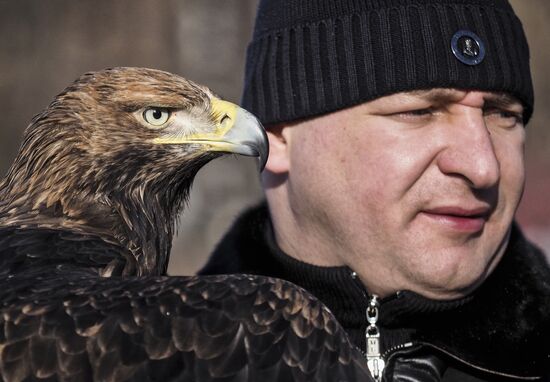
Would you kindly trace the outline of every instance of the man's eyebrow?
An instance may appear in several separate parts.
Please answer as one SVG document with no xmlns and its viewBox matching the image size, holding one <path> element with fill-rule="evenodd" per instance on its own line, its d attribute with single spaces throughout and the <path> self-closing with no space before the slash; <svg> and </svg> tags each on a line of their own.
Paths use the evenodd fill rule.
<svg viewBox="0 0 550 382">
<path fill-rule="evenodd" d="M 439 103 L 451 102 L 462 99 L 468 90 L 451 89 L 441 88 L 435 88 L 437 89 L 421 90 L 417 90 L 406 92 L 406 94 L 417 97 L 419 97 L 431 102 L 441 102 Z M 485 107 L 522 107 L 523 111 L 523 104 L 517 97 L 505 92 L 488 92 L 484 98 L 485 100 Z"/>
<path fill-rule="evenodd" d="M 522 113 L 524 108 L 521 101 L 511 94 L 502 92 L 503 93 L 489 93 L 485 99 L 486 103 L 485 107 L 500 107 L 507 108 L 516 107 L 521 108 Z"/>
<path fill-rule="evenodd" d="M 439 88 L 423 90 L 417 90 L 406 92 L 406 94 L 424 99 L 431 102 L 440 102 L 444 103 L 446 102 L 450 102 L 462 99 L 466 93 L 466 91 L 453 89 Z"/>
</svg>

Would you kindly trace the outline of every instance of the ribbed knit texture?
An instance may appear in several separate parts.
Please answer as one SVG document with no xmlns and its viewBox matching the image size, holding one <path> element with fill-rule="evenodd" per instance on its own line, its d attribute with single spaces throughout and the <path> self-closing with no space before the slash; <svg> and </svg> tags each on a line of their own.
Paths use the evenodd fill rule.
<svg viewBox="0 0 550 382">
<path fill-rule="evenodd" d="M 510 92 L 525 104 L 525 121 L 531 117 L 533 106 L 533 90 L 529 64 L 529 51 L 521 23 L 506 0 L 260 0 L 253 38 L 248 48 L 244 90 L 242 104 L 266 125 L 305 118 L 337 110 L 397 92 L 440 87 Z M 470 30 L 480 37 L 486 48 L 486 57 L 479 65 L 469 66 L 456 59 L 451 50 L 451 37 L 459 30 Z"/>
</svg>

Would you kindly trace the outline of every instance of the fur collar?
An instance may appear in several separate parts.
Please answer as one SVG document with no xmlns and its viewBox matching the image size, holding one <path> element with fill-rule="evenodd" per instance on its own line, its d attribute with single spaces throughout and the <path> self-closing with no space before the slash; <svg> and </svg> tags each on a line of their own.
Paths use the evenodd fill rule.
<svg viewBox="0 0 550 382">
<path fill-rule="evenodd" d="M 550 269 L 543 253 L 524 238 L 518 227 L 514 226 L 509 246 L 501 262 L 487 281 L 471 295 L 461 301 L 449 302 L 433 302 L 411 292 L 404 292 L 402 301 L 391 301 L 389 311 L 398 314 L 401 306 L 429 306 L 438 308 L 416 309 L 412 316 L 406 314 L 393 324 L 415 326 L 411 340 L 433 347 L 450 359 L 459 359 L 462 365 L 482 373 L 487 371 L 498 376 L 510 376 L 528 380 L 547 375 L 550 369 Z M 248 211 L 239 218 L 217 247 L 201 274 L 232 273 L 251 273 L 283 278 L 302 286 L 328 305 L 348 331 L 365 332 L 357 326 L 364 322 L 364 307 L 357 303 L 363 299 L 360 292 L 350 286 L 347 267 L 322 268 L 303 263 L 277 252 L 275 243 L 271 243 L 266 231 L 271 228 L 267 206 L 264 204 Z"/>
</svg>

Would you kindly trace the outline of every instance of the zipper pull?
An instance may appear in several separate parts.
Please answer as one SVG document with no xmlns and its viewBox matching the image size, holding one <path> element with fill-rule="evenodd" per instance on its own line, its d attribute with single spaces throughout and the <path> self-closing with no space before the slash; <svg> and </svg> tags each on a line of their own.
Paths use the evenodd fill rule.
<svg viewBox="0 0 550 382">
<path fill-rule="evenodd" d="M 385 366 L 385 362 L 380 353 L 380 333 L 378 327 L 376 326 L 379 315 L 379 305 L 378 296 L 374 295 L 369 299 L 369 305 L 366 311 L 366 315 L 369 325 L 366 330 L 366 354 L 368 367 L 375 381 L 380 382 L 382 378 L 382 373 Z"/>
</svg>

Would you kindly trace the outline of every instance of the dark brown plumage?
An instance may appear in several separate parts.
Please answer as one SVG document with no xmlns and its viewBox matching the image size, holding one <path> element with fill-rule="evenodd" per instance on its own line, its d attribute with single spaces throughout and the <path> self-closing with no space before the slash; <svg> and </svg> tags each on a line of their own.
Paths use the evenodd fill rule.
<svg viewBox="0 0 550 382">
<path fill-rule="evenodd" d="M 350 345 L 344 333 L 327 308 L 298 287 L 280 280 L 244 275 L 205 277 L 165 277 L 175 219 L 186 201 L 193 178 L 201 166 L 225 152 L 260 156 L 264 162 L 267 154 L 265 135 L 256 120 L 246 112 L 216 98 L 209 90 L 171 74 L 150 69 L 118 68 L 86 74 L 59 95 L 46 110 L 34 118 L 26 132 L 21 150 L 0 186 L 0 372 L 4 381 L 62 380 L 67 381 L 173 381 L 344 381 L 368 380 L 368 370 L 360 352 Z"/>
</svg>

